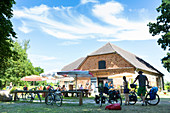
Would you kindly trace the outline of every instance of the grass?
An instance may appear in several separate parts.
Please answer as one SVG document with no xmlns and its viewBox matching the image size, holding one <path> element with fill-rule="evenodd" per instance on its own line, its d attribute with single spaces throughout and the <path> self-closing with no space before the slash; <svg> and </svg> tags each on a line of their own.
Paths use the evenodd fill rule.
<svg viewBox="0 0 170 113">
<path fill-rule="evenodd" d="M 170 109 L 170 98 L 161 98 L 161 103 L 155 106 L 141 106 L 141 103 L 138 103 L 134 105 L 126 106 L 122 105 L 122 110 L 116 111 L 109 110 L 105 110 L 105 106 L 103 106 L 100 108 L 97 104 L 93 103 L 85 103 L 88 99 L 89 100 L 93 101 L 94 98 L 93 97 L 89 98 L 83 98 L 83 100 L 84 102 L 82 106 L 79 106 L 78 103 L 74 103 L 75 102 L 78 102 L 78 98 L 71 97 L 67 97 L 63 99 L 65 100 L 63 101 L 68 101 L 74 102 L 72 103 L 62 103 L 64 104 L 60 107 L 55 106 L 57 105 L 46 105 L 43 101 L 42 103 L 36 102 L 31 103 L 27 102 L 19 102 L 21 101 L 13 102 L 0 102 L 0 112 L 3 113 L 30 113 L 28 112 L 35 113 L 45 113 L 49 112 L 56 113 L 78 113 L 82 112 L 91 113 L 108 113 L 112 112 L 119 113 L 156 113 L 169 113 Z"/>
</svg>

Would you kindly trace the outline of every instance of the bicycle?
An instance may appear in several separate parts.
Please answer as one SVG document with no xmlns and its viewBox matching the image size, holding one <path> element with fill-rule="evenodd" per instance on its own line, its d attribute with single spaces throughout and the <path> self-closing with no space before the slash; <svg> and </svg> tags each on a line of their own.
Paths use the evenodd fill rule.
<svg viewBox="0 0 170 113">
<path fill-rule="evenodd" d="M 19 96 L 18 94 L 16 98 L 18 99 L 16 100 L 21 100 L 22 99 L 24 101 L 28 100 L 27 99 L 27 95 L 26 97 L 27 93 L 21 93 Z"/>
<path fill-rule="evenodd" d="M 95 100 L 98 105 L 99 103 L 99 107 L 102 107 L 102 104 L 105 104 L 105 99 L 108 103 L 113 104 L 114 102 L 119 103 L 120 103 L 121 106 L 122 104 L 122 99 L 118 90 L 114 90 L 107 92 L 109 93 L 109 97 L 104 96 L 103 93 L 103 87 L 97 87 L 95 88 L 99 88 L 99 97 L 97 94 Z"/>
<path fill-rule="evenodd" d="M 147 87 L 145 99 L 145 104 L 148 105 L 146 104 L 153 105 L 157 105 L 160 101 L 159 95 L 157 93 L 153 94 L 155 95 L 154 99 L 152 96 L 151 98 L 151 89 L 149 88 L 153 88 L 151 86 L 147 85 L 146 84 Z M 137 100 L 138 102 L 137 95 L 137 91 L 136 93 L 137 85 L 135 84 L 131 84 L 130 87 L 132 88 L 136 88 L 130 92 L 129 95 L 129 104 L 132 105 L 136 104 Z M 150 89 L 149 91 L 147 90 Z"/>
<path fill-rule="evenodd" d="M 60 107 L 62 104 L 63 96 L 60 91 L 56 90 L 55 91 L 51 85 L 48 90 L 49 90 L 49 92 L 47 96 L 45 98 L 45 103 L 48 105 L 53 105 L 54 101 L 56 104 L 56 105 Z"/>
<path fill-rule="evenodd" d="M 39 94 L 40 93 L 27 93 L 26 95 L 26 99 L 31 102 L 35 99 L 36 95 L 37 95 L 41 103 L 41 98 Z M 32 91 L 37 89 L 37 87 L 33 88 L 28 91 Z"/>
</svg>

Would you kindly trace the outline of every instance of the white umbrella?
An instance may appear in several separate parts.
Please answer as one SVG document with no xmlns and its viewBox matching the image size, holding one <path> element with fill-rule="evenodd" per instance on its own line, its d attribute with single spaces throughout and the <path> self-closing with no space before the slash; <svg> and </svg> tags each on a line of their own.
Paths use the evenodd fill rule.
<svg viewBox="0 0 170 113">
<path fill-rule="evenodd" d="M 78 70 L 71 70 L 69 71 L 65 71 L 57 72 L 58 75 L 69 75 L 71 77 L 75 77 L 76 79 L 76 91 L 77 89 L 77 77 L 93 77 L 93 74 L 88 71 Z"/>
</svg>

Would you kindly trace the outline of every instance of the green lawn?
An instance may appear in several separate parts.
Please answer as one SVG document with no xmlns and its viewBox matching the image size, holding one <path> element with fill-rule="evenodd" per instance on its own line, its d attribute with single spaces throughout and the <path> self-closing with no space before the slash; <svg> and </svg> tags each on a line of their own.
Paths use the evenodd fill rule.
<svg viewBox="0 0 170 113">
<path fill-rule="evenodd" d="M 94 103 L 88 103 L 86 102 L 90 100 L 93 102 L 93 98 L 83 98 L 84 103 L 83 104 L 82 106 L 79 106 L 78 103 L 74 103 L 75 102 L 78 102 L 78 98 L 66 98 L 65 97 L 64 102 L 68 101 L 73 102 L 73 103 L 62 103 L 64 104 L 60 107 L 55 106 L 57 105 L 46 105 L 43 101 L 42 103 L 36 102 L 31 103 L 27 102 L 19 102 L 21 101 L 13 102 L 0 102 L 0 112 L 3 113 L 44 113 L 48 112 L 55 113 L 77 113 L 81 112 L 94 113 L 98 113 L 102 112 L 103 113 L 107 112 L 107 113 L 112 112 L 114 111 L 110 110 L 105 110 L 105 106 L 102 106 L 101 108 Z M 141 112 L 150 113 L 169 113 L 170 109 L 170 98 L 161 98 L 161 103 L 155 106 L 141 106 L 141 103 L 137 103 L 136 105 L 124 106 L 123 104 L 122 109 L 123 110 L 115 111 L 113 112 L 127 113 L 137 113 Z"/>
</svg>

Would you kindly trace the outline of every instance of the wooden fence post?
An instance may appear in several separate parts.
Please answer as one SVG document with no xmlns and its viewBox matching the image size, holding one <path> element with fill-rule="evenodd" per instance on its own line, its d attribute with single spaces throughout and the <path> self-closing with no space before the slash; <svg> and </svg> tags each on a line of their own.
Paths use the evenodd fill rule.
<svg viewBox="0 0 170 113">
<path fill-rule="evenodd" d="M 80 90 L 79 97 L 79 105 L 81 106 L 83 103 L 82 96 L 82 92 Z"/>
</svg>

